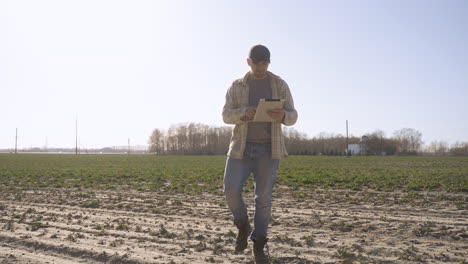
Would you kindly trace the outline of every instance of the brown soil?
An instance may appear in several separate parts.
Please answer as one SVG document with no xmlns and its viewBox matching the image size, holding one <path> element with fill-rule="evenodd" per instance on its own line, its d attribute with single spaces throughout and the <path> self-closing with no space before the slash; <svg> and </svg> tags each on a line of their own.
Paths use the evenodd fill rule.
<svg viewBox="0 0 468 264">
<path fill-rule="evenodd" d="M 33 191 L 0 193 L 0 263 L 126 263 L 130 264 L 153 263 L 253 263 L 249 250 L 237 255 L 233 253 L 236 230 L 222 196 L 204 195 L 161 194 L 152 192 L 51 189 L 40 189 Z M 356 192 L 332 190 L 316 190 L 308 192 L 297 190 L 277 189 L 274 197 L 269 247 L 273 263 L 468 263 L 468 213 L 466 209 L 467 194 L 418 193 L 412 194 L 397 192 L 388 193 L 365 191 Z M 251 212 L 253 208 L 251 192 L 244 194 Z"/>
</svg>

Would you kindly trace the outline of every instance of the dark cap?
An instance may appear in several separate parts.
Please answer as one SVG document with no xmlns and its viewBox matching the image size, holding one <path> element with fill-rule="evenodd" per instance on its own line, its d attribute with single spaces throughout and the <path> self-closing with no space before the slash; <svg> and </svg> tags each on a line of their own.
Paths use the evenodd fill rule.
<svg viewBox="0 0 468 264">
<path fill-rule="evenodd" d="M 249 58 L 255 63 L 257 63 L 261 61 L 265 61 L 269 63 L 270 63 L 270 52 L 267 47 L 266 47 L 262 45 L 256 45 L 252 47 L 249 53 Z"/>
</svg>

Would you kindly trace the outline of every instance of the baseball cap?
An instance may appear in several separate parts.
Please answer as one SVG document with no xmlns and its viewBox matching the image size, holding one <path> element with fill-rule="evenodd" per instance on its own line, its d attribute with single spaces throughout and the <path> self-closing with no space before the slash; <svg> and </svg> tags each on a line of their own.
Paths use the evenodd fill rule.
<svg viewBox="0 0 468 264">
<path fill-rule="evenodd" d="M 265 61 L 269 63 L 270 63 L 270 52 L 267 47 L 266 47 L 262 45 L 254 45 L 250 50 L 249 54 L 249 58 L 255 63 L 257 63 L 261 61 Z"/>
</svg>

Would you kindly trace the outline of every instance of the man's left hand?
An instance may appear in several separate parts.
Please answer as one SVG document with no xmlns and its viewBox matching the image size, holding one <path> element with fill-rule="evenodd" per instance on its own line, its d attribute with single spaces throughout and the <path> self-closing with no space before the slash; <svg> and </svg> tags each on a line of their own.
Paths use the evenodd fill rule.
<svg viewBox="0 0 468 264">
<path fill-rule="evenodd" d="M 272 109 L 274 110 L 270 110 L 268 113 L 269 116 L 276 121 L 277 121 L 281 122 L 283 119 L 285 115 L 285 111 L 282 109 Z"/>
</svg>

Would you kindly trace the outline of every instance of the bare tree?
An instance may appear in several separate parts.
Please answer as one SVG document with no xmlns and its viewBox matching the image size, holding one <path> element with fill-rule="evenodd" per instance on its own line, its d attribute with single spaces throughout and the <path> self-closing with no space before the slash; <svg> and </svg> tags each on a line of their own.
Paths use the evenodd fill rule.
<svg viewBox="0 0 468 264">
<path fill-rule="evenodd" d="M 423 142 L 422 141 L 422 133 L 414 129 L 410 128 L 404 128 L 394 132 L 394 137 L 398 144 L 398 153 L 401 154 L 417 154 L 420 150 Z"/>
<path fill-rule="evenodd" d="M 426 151 L 434 155 L 440 156 L 447 155 L 449 150 L 448 143 L 444 141 L 433 141 L 427 146 Z"/>
<path fill-rule="evenodd" d="M 456 143 L 452 145 L 449 151 L 449 152 L 451 155 L 460 156 L 468 156 L 468 142 L 463 143 L 459 142 L 456 142 Z"/>
<path fill-rule="evenodd" d="M 155 129 L 149 139 L 149 152 L 160 154 L 183 155 L 215 155 L 226 154 L 228 149 L 232 131 L 232 127 L 212 127 L 202 124 L 189 123 L 171 126 L 165 135 L 160 129 Z"/>
<path fill-rule="evenodd" d="M 154 129 L 150 137 L 149 142 L 149 152 L 151 152 L 160 155 L 164 154 L 164 135 L 162 131 L 158 129 Z"/>
</svg>

